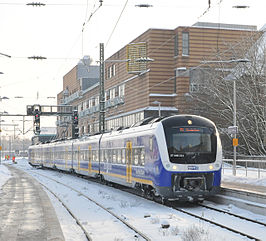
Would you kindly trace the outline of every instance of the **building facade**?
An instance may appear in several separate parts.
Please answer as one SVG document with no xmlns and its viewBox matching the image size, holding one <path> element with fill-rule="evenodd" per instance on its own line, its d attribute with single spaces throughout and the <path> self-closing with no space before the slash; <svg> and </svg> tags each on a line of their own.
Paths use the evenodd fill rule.
<svg viewBox="0 0 266 241">
<path fill-rule="evenodd" d="M 192 79 L 199 74 L 203 61 L 216 59 L 217 53 L 225 59 L 229 59 L 233 57 L 227 50 L 229 45 L 237 47 L 242 39 L 257 31 L 255 26 L 206 23 L 197 23 L 192 26 L 186 27 L 180 26 L 173 30 L 161 29 L 149 29 L 115 53 L 105 61 L 105 115 L 106 131 L 123 127 L 128 127 L 150 116 L 169 115 L 180 113 L 185 113 L 190 103 L 186 97 L 192 92 L 198 90 L 199 86 Z M 81 62 L 63 77 L 63 89 L 58 95 L 58 104 L 72 105 L 79 112 L 79 129 L 80 135 L 97 133 L 99 129 L 99 66 L 85 65 Z M 62 137 L 71 136 L 70 126 L 71 118 L 62 116 L 58 121 L 58 135 Z"/>
</svg>

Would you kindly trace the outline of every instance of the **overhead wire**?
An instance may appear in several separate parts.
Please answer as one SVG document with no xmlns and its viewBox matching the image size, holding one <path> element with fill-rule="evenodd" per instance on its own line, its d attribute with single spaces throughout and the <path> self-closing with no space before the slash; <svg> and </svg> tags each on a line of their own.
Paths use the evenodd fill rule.
<svg viewBox="0 0 266 241">
<path fill-rule="evenodd" d="M 82 33 L 84 31 L 86 23 L 87 24 L 88 24 L 92 17 L 100 8 L 101 6 L 102 8 L 102 5 L 103 1 L 99 0 L 99 4 L 100 3 L 98 7 L 93 11 L 91 13 L 88 19 L 84 21 L 83 25 L 82 26 Z M 97 4 L 94 4 L 93 8 L 95 8 L 95 5 Z"/>
<path fill-rule="evenodd" d="M 151 86 L 150 85 L 147 89 L 145 88 L 141 89 L 143 90 L 138 91 L 138 95 L 140 95 L 144 94 L 148 91 L 149 91 L 155 87 L 160 86 L 174 79 L 177 76 L 172 76 L 168 78 Z M 190 73 L 188 72 L 192 70 L 190 69 L 198 69 L 202 67 L 202 66 L 206 66 L 206 63 L 200 63 L 200 64 L 189 69 L 185 70 L 183 74 L 186 75 L 184 74 Z M 165 45 L 168 42 L 174 38 L 172 37 L 171 37 L 160 45 L 160 46 L 153 51 L 154 52 L 159 49 L 159 47 L 161 47 Z M 127 98 L 136 97 L 136 93 L 131 92 L 133 93 L 129 94 L 127 94 Z M 236 48 L 234 47 L 241 45 L 241 42 L 239 42 L 232 46 L 232 48 Z M 222 52 L 220 52 L 220 54 L 224 54 L 230 50 L 227 49 Z M 126 80 L 122 81 L 123 82 Z M 155 60 L 156 62 L 156 59 Z M 130 77 L 129 78 L 130 80 Z"/>
<path fill-rule="evenodd" d="M 128 3 L 128 0 L 126 0 L 126 1 L 120 14 L 112 31 L 105 45 L 105 47 L 107 47 L 112 36 L 119 22 L 126 7 Z"/>
<path fill-rule="evenodd" d="M 128 3 L 128 0 L 126 0 L 126 1 L 120 14 L 112 31 L 107 41 L 106 46 L 107 46 L 111 39 L 114 32 L 117 27 L 117 26 Z M 102 2 L 100 2 L 100 4 L 96 10 L 92 12 L 87 21 L 84 21 L 82 31 L 83 33 L 86 24 L 90 21 L 92 17 L 99 9 L 102 5 Z M 173 76 L 154 85 L 149 87 L 148 90 L 152 89 L 154 87 L 159 86 L 175 78 L 175 76 Z M 160 49 L 162 47 L 169 42 L 175 37 L 173 36 L 164 42 L 154 50 L 150 53 L 153 53 Z M 69 59 L 68 57 L 66 58 L 47 58 L 50 59 L 65 59 L 65 60 Z M 211 2 L 210 0 L 208 1 L 209 5 L 207 10 L 209 11 L 209 10 L 211 6 Z M 201 64 L 199 65 L 193 68 L 200 68 L 200 67 L 205 64 Z M 86 16 L 87 16 L 88 2 L 87 0 Z M 62 4 L 65 5 L 78 5 L 76 4 Z M 27 57 L 16 57 L 19 58 L 29 58 Z M 79 35 L 77 39 L 81 38 L 80 37 L 80 35 Z M 80 59 L 78 58 L 70 58 L 73 59 Z M 56 4 L 49 4 L 52 5 L 58 5 Z M 223 0 L 220 0 L 220 4 L 222 1 Z M 95 3 L 94 6 L 95 8 Z M 188 71 L 187 69 L 186 72 Z"/>
<path fill-rule="evenodd" d="M 87 4 L 86 8 L 85 19 L 82 25 L 82 29 L 68 53 L 69 56 L 69 54 L 72 50 L 76 44 L 79 40 L 81 37 L 81 57 L 83 57 L 83 50 L 84 52 L 83 46 L 84 48 L 83 41 L 83 34 L 86 26 L 90 21 L 92 17 L 100 8 L 103 4 L 103 0 L 99 0 L 99 5 L 94 11 L 94 9 L 96 5 L 96 0 L 95 0 L 94 5 L 92 9 L 92 11 L 89 17 L 87 19 L 88 13 L 88 9 L 89 7 L 88 0 L 87 0 Z M 71 59 L 67 57 L 65 60 Z M 62 65 L 63 66 L 62 64 L 59 69 L 62 69 Z M 79 58 L 78 58 L 79 60 L 81 59 Z M 58 71 L 59 73 L 59 70 Z"/>
</svg>

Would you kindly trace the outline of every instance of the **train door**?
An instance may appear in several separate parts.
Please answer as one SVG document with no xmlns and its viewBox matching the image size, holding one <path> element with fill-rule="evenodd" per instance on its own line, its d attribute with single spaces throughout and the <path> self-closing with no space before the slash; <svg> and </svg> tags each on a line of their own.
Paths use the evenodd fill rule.
<svg viewBox="0 0 266 241">
<path fill-rule="evenodd" d="M 52 168 L 54 164 L 54 160 L 55 150 L 54 149 L 56 148 L 52 147 L 50 151 L 52 152 L 50 152 L 51 154 L 50 165 Z"/>
<path fill-rule="evenodd" d="M 92 149 L 91 144 L 88 148 L 88 163 L 89 161 L 88 166 L 88 170 L 90 174 L 92 171 Z"/>
<path fill-rule="evenodd" d="M 78 146 L 77 153 L 78 169 L 79 172 L 80 170 L 80 160 L 81 162 L 80 157 L 80 146 Z"/>
<path fill-rule="evenodd" d="M 65 167 L 66 171 L 68 167 L 68 160 L 69 152 L 68 154 L 68 149 L 66 146 L 65 151 Z"/>
<path fill-rule="evenodd" d="M 71 170 L 74 170 L 74 163 L 73 165 L 74 159 L 74 146 L 72 141 L 71 148 Z"/>
<path fill-rule="evenodd" d="M 128 141 L 126 144 L 126 179 L 127 183 L 131 183 L 132 181 L 132 142 Z"/>
</svg>

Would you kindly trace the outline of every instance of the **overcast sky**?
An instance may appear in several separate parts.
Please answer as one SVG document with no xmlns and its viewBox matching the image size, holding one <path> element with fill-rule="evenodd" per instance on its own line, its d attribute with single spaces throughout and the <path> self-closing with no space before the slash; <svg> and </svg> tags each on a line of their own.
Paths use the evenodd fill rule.
<svg viewBox="0 0 266 241">
<path fill-rule="evenodd" d="M 173 29 L 179 26 L 189 26 L 198 21 L 207 21 L 211 22 L 255 25 L 260 29 L 266 22 L 265 14 L 266 0 L 211 0 L 211 5 L 208 11 L 208 0 L 103 0 L 102 6 L 97 10 L 99 6 L 99 0 L 50 0 L 36 1 L 47 5 L 40 7 L 26 6 L 34 1 L 14 0 L 0 0 L 0 53 L 10 55 L 11 59 L 0 54 L 0 72 L 5 73 L 0 75 L 0 96 L 6 96 L 11 99 L 0 102 L 0 112 L 6 111 L 13 114 L 26 114 L 26 105 L 31 105 L 37 103 L 50 105 L 55 104 L 57 100 L 46 97 L 55 97 L 62 89 L 63 76 L 75 66 L 83 55 L 90 55 L 95 62 L 99 59 L 99 42 L 105 43 L 105 58 L 107 58 L 149 28 L 160 28 Z M 52 126 L 55 119 L 46 118 L 41 126 L 47 125 Z M 29 60 L 29 56 L 43 56 L 48 60 Z M 149 8 L 139 8 L 134 6 L 143 3 L 154 6 Z M 237 5 L 245 5 L 250 7 L 245 9 L 237 9 L 232 7 Z M 9 119 L 2 117 L 9 123 L 14 117 Z M 13 98 L 21 95 L 23 99 Z M 82 35 L 82 29 L 85 22 L 84 30 Z M 88 20 L 92 13 L 92 17 Z"/>
</svg>

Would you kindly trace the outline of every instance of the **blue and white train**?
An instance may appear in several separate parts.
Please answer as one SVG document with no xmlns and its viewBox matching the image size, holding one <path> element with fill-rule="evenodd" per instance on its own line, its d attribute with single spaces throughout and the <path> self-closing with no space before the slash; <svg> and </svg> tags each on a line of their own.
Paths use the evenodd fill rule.
<svg viewBox="0 0 266 241">
<path fill-rule="evenodd" d="M 107 133 L 90 136 L 83 138 L 30 146 L 29 151 L 29 164 L 74 172 L 87 176 L 100 178 L 105 181 L 140 189 L 149 196 L 158 197 L 169 200 L 196 201 L 203 201 L 207 196 L 213 195 L 219 191 L 221 180 L 222 154 L 222 150 L 220 138 L 215 124 L 211 121 L 205 118 L 193 115 L 178 115 L 159 119 L 154 119 L 147 123 L 136 125 L 130 128 L 114 131 Z"/>
</svg>

